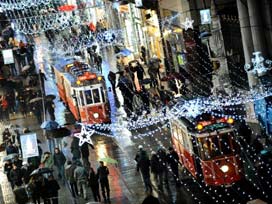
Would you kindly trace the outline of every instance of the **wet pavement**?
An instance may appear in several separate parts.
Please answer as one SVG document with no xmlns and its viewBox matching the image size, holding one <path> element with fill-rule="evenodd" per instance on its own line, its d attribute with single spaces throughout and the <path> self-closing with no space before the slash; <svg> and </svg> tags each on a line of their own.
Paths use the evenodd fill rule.
<svg viewBox="0 0 272 204">
<path fill-rule="evenodd" d="M 98 162 L 101 158 L 108 157 L 114 158 L 118 161 L 118 165 L 106 164 L 109 168 L 110 173 L 109 177 L 111 192 L 111 204 L 141 204 L 146 195 L 142 179 L 139 173 L 136 172 L 136 164 L 134 160 L 137 150 L 138 145 L 142 144 L 150 156 L 152 151 L 156 151 L 161 146 L 168 148 L 171 144 L 169 128 L 163 124 L 159 124 L 156 126 L 152 126 L 136 130 L 132 132 L 125 128 L 121 130 L 117 130 L 110 132 L 104 132 L 104 135 L 96 135 L 92 136 L 95 148 L 94 150 L 90 150 L 90 161 L 95 170 L 98 166 Z M 243 203 L 251 198 L 241 199 L 238 198 L 248 196 L 249 192 L 244 192 L 245 188 L 241 189 L 240 186 L 236 187 L 217 189 L 206 186 L 202 183 L 193 179 L 190 174 L 181 168 L 181 178 L 182 188 L 176 189 L 172 176 L 169 174 L 170 183 L 169 188 L 164 187 L 163 191 L 157 189 L 156 182 L 152 178 L 152 183 L 154 188 L 153 195 L 159 198 L 162 204 L 173 204 L 224 203 Z M 37 44 L 36 57 L 36 62 L 39 68 L 44 69 L 47 79 L 45 84 L 46 90 L 46 94 L 57 94 L 54 78 L 49 65 L 50 60 L 50 56 L 45 55 L 46 51 L 43 46 L 38 45 L 45 40 L 41 37 L 35 40 Z M 30 130 L 36 132 L 39 138 L 42 142 L 41 146 L 44 152 L 49 149 L 47 141 L 35 118 L 30 116 L 26 119 L 19 114 L 12 116 L 10 123 L 17 124 L 21 127 L 29 127 Z M 6 178 L 1 170 L 0 175 L 1 189 L 0 204 L 14 204 L 14 197 Z M 56 106 L 56 121 L 60 124 L 71 123 L 72 117 L 57 97 L 54 101 Z M 112 49 L 103 49 L 102 52 L 104 56 L 103 67 L 103 73 L 106 79 L 109 70 L 116 71 L 114 54 Z M 111 116 L 113 122 L 121 123 L 125 123 L 125 114 L 122 107 L 118 108 L 115 105 L 115 101 L 112 92 L 108 92 L 108 96 L 111 104 Z M 63 204 L 74 203 L 71 194 L 65 185 L 61 185 L 61 189 L 59 193 L 59 203 Z M 93 199 L 90 188 L 88 188 L 88 200 L 78 199 L 76 203 L 92 203 Z M 55 144 L 62 146 L 63 142 L 71 143 L 71 136 L 66 138 L 55 140 Z M 120 91 L 117 90 L 119 100 L 122 101 L 122 96 L 120 96 Z M 111 87 L 107 79 L 106 87 Z M 0 129 L 4 127 L 2 123 Z"/>
</svg>

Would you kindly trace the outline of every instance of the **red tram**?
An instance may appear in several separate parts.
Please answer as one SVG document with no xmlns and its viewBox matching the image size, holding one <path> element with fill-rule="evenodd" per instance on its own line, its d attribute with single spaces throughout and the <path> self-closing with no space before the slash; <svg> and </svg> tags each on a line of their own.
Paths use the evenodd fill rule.
<svg viewBox="0 0 272 204">
<path fill-rule="evenodd" d="M 210 115 L 203 115 L 200 117 L 190 120 L 183 118 L 175 119 L 171 121 L 171 126 L 172 140 L 176 150 L 178 152 L 180 159 L 184 166 L 195 178 L 200 179 L 203 177 L 204 181 L 207 185 L 217 186 L 222 185 L 230 185 L 242 179 L 241 164 L 239 154 L 239 148 L 238 148 L 234 138 L 234 130 L 232 127 L 234 120 L 231 118 L 216 118 Z"/>
<path fill-rule="evenodd" d="M 55 76 L 59 94 L 61 99 L 70 110 L 74 116 L 77 121 L 85 122 L 90 124 L 99 123 L 106 123 L 110 122 L 110 115 L 109 104 L 107 95 L 107 91 L 104 78 L 96 69 L 92 69 L 88 64 L 81 62 L 77 61 L 73 58 L 59 60 L 52 66 Z"/>
</svg>

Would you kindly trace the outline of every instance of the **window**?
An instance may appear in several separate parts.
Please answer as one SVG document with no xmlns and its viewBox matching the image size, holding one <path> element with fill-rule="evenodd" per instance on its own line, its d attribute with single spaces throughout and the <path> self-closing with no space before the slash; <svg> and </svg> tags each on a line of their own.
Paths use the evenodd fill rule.
<svg viewBox="0 0 272 204">
<path fill-rule="evenodd" d="M 92 90 L 93 94 L 94 103 L 100 103 L 101 101 L 100 100 L 99 89 L 94 89 Z"/>
<path fill-rule="evenodd" d="M 226 134 L 222 134 L 211 137 L 199 138 L 198 138 L 197 142 L 198 140 L 199 151 L 202 159 L 205 160 L 211 159 L 220 156 L 232 154 L 232 148 L 230 139 L 231 135 L 230 133 L 224 133 Z"/>
<path fill-rule="evenodd" d="M 91 90 L 87 90 L 86 92 L 85 90 L 86 104 L 92 104 L 93 103 L 92 94 Z"/>
</svg>

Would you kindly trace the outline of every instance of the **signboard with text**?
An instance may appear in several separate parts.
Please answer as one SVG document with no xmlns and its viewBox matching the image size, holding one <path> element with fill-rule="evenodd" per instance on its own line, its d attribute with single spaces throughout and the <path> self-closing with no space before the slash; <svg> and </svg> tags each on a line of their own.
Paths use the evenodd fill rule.
<svg viewBox="0 0 272 204">
<path fill-rule="evenodd" d="M 201 23 L 202 25 L 207 24 L 211 24 L 211 16 L 210 9 L 203 9 L 205 10 L 200 10 Z"/>
<path fill-rule="evenodd" d="M 2 50 L 3 60 L 4 58 L 4 64 L 13 64 L 14 62 L 13 50 L 12 49 L 8 49 L 6 50 Z"/>
<path fill-rule="evenodd" d="M 22 150 L 23 158 L 27 158 L 32 157 L 39 156 L 39 153 L 37 139 L 36 133 L 31 133 L 23 135 L 20 136 L 21 146 Z"/>
</svg>

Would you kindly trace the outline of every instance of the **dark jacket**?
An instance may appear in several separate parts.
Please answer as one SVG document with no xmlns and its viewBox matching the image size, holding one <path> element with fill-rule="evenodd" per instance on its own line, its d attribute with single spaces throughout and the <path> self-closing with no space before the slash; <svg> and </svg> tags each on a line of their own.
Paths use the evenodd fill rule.
<svg viewBox="0 0 272 204">
<path fill-rule="evenodd" d="M 20 186 L 24 183 L 22 182 L 23 172 L 21 171 L 22 170 L 18 168 L 14 170 L 13 168 L 10 172 L 10 178 L 13 183 L 14 184 L 18 186 Z"/>
<path fill-rule="evenodd" d="M 137 155 L 135 159 L 137 162 L 137 170 L 140 170 L 143 176 L 144 175 L 149 175 L 150 171 L 150 161 L 146 152 L 147 151 L 143 151 L 143 150 L 139 152 L 139 156 L 137 159 Z"/>
<path fill-rule="evenodd" d="M 178 168 L 178 164 L 179 160 L 178 154 L 174 151 L 173 152 L 168 154 L 167 157 L 168 164 L 169 164 L 171 168 Z"/>
<path fill-rule="evenodd" d="M 150 162 L 151 172 L 155 174 L 157 174 L 161 172 L 163 170 L 161 169 L 160 168 L 160 162 L 158 157 L 155 153 L 154 155 L 152 155 Z"/>
<path fill-rule="evenodd" d="M 105 166 L 101 167 L 101 165 L 97 170 L 97 174 L 100 181 L 100 182 L 108 179 L 109 171 L 107 167 Z"/>
<path fill-rule="evenodd" d="M 85 143 L 80 147 L 81 154 L 83 159 L 84 158 L 88 158 L 89 156 L 89 150 L 88 145 L 89 144 Z"/>
<path fill-rule="evenodd" d="M 58 167 L 63 166 L 65 164 L 66 160 L 66 159 L 63 153 L 62 152 L 56 153 L 58 154 L 55 153 L 53 157 L 54 161 L 54 165 Z"/>
<path fill-rule="evenodd" d="M 49 180 L 48 183 L 49 188 L 48 189 L 48 194 L 50 198 L 58 197 L 58 191 L 60 188 L 59 184 L 58 183 L 54 178 L 53 180 Z"/>
<path fill-rule="evenodd" d="M 99 188 L 99 186 L 98 179 L 99 179 L 97 174 L 93 173 L 95 172 L 90 172 L 88 178 L 90 188 L 91 187 L 95 188 Z"/>
<path fill-rule="evenodd" d="M 68 165 L 65 169 L 65 175 L 67 179 L 70 183 L 75 183 L 76 181 L 74 177 L 74 172 L 77 167 L 75 164 L 70 164 L 72 165 Z"/>
<path fill-rule="evenodd" d="M 7 155 L 15 153 L 18 153 L 18 149 L 12 145 L 6 147 L 6 151 Z"/>
<path fill-rule="evenodd" d="M 71 144 L 71 152 L 73 155 L 73 159 L 80 159 L 80 152 L 79 143 L 79 139 L 75 137 L 74 137 Z"/>
</svg>

